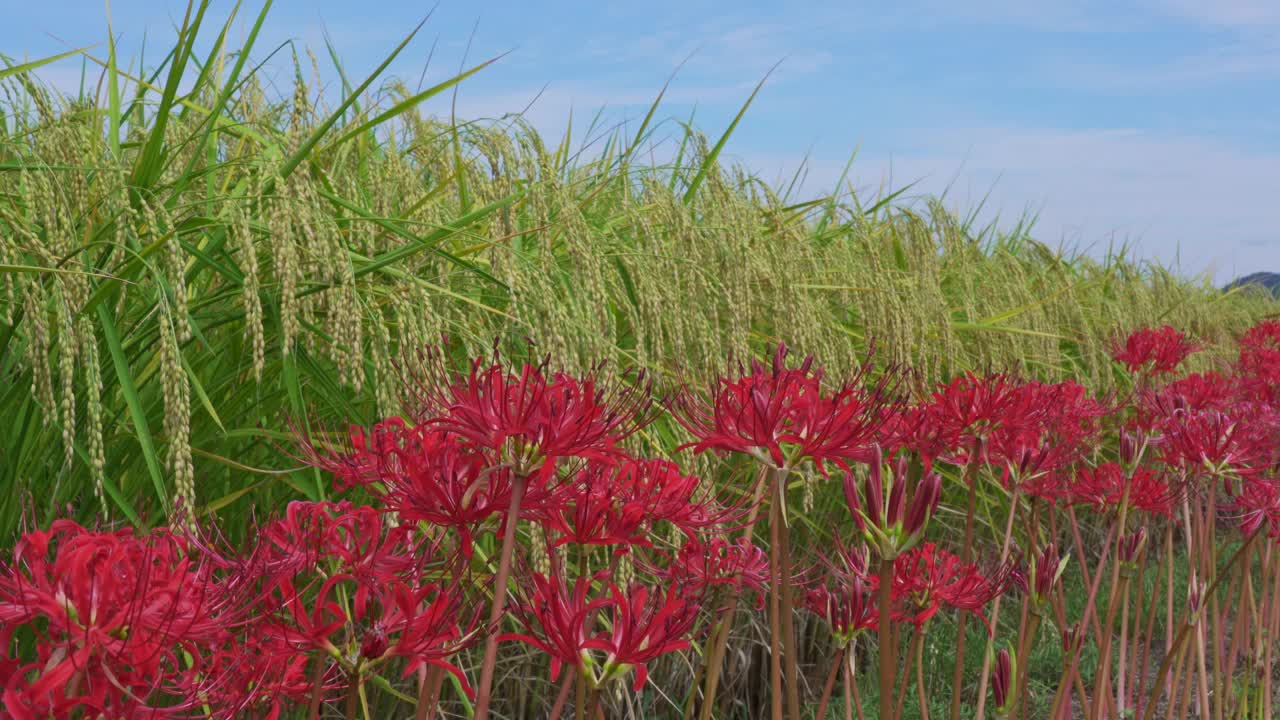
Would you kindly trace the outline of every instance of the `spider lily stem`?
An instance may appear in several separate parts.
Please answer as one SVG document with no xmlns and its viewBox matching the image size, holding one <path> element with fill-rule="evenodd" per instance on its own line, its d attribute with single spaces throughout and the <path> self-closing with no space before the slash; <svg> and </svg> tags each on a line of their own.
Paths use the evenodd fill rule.
<svg viewBox="0 0 1280 720">
<path fill-rule="evenodd" d="M 705 680 L 702 705 L 699 715 L 700 720 L 710 720 L 714 709 L 716 693 L 733 620 L 740 594 L 736 588 L 726 601 L 726 605 L 719 614 L 719 618 L 713 629 L 713 636 L 710 655 L 705 667 Z"/>
<path fill-rule="evenodd" d="M 788 717 L 792 720 L 800 720 L 800 713 L 797 644 L 795 634 L 794 611 L 795 607 L 791 560 L 790 529 L 787 514 L 786 496 L 788 469 L 783 467 L 775 470 L 774 477 L 778 510 L 775 520 L 779 521 L 778 532 L 780 544 L 779 553 L 781 560 L 780 574 L 781 578 L 780 596 L 781 610 L 779 618 L 782 623 L 786 702 Z"/>
<path fill-rule="evenodd" d="M 1028 706 L 1026 695 L 1029 672 L 1026 670 L 1029 663 L 1030 652 L 1041 622 L 1041 616 L 1036 612 L 1031 612 L 1028 621 L 1018 652 L 1019 661 L 1024 667 L 1019 670 L 1017 679 L 1017 688 L 1009 712 L 1010 717 L 1014 717 L 1014 711 L 1021 705 L 1021 711 L 1024 717 Z"/>
<path fill-rule="evenodd" d="M 590 703 L 589 716 L 591 720 L 596 720 L 596 718 L 604 719 L 604 713 L 602 699 L 602 687 L 594 687 L 590 693 Z"/>
<path fill-rule="evenodd" d="M 897 662 L 895 648 L 892 639 L 891 614 L 891 591 L 894 561 L 883 557 L 880 561 L 878 597 L 879 607 L 878 625 L 879 663 L 880 717 L 884 720 L 893 720 L 895 707 L 893 697 Z"/>
<path fill-rule="evenodd" d="M 1111 587 L 1107 602 L 1107 614 L 1101 635 L 1099 664 L 1093 690 L 1093 703 L 1090 717 L 1098 718 L 1102 717 L 1103 708 L 1109 699 L 1109 683 L 1111 672 L 1112 635 L 1116 616 L 1121 604 L 1118 599 L 1122 591 L 1126 590 L 1129 578 L 1120 571 L 1124 561 L 1118 556 L 1112 566 Z M 1121 499 L 1120 511 L 1116 524 L 1115 537 L 1120 538 L 1122 542 L 1126 532 L 1128 492 L 1127 488 Z M 1123 666 L 1119 671 L 1124 672 Z"/>
<path fill-rule="evenodd" d="M 975 452 L 971 454 L 969 464 L 966 470 L 966 480 L 968 487 L 968 498 L 962 549 L 960 557 L 964 563 L 972 562 L 972 550 L 977 500 L 976 477 L 979 464 L 976 452 L 981 443 L 975 441 L 974 446 Z M 956 655 L 952 681 L 952 693 L 950 709 L 950 720 L 960 720 L 961 699 L 965 666 L 964 664 L 967 639 L 965 629 L 968 613 L 962 610 L 958 618 Z"/>
<path fill-rule="evenodd" d="M 1189 608 L 1180 628 L 1162 662 L 1157 674 L 1157 679 L 1153 687 L 1153 697 L 1148 698 L 1141 720 L 1153 720 L 1156 704 L 1156 694 L 1164 683 L 1171 669 L 1173 657 L 1180 649 L 1191 631 L 1198 623 L 1193 622 L 1193 615 L 1199 612 L 1199 608 Z M 1260 534 L 1259 530 L 1254 530 L 1227 562 L 1225 566 L 1218 571 L 1214 580 L 1203 595 L 1207 596 L 1215 591 L 1228 572 L 1245 554 Z"/>
<path fill-rule="evenodd" d="M 1146 682 L 1150 663 L 1150 652 L 1151 642 L 1154 631 L 1154 621 L 1159 604 L 1156 597 L 1152 597 L 1147 612 L 1147 622 L 1142 638 L 1137 689 L 1134 697 L 1135 703 L 1141 703 L 1145 695 Z M 1157 568 L 1152 588 L 1158 590 L 1163 576 L 1168 569 L 1162 555 L 1161 561 Z M 1139 704 L 1134 706 L 1137 712 L 1141 712 L 1143 706 Z"/>
<path fill-rule="evenodd" d="M 851 652 L 849 658 L 844 667 L 845 701 L 845 720 L 852 720 L 855 710 L 858 720 L 865 720 L 862 706 L 862 702 L 853 670 L 853 653 Z"/>
<path fill-rule="evenodd" d="M 318 720 L 320 716 L 320 709 L 323 696 L 323 686 L 324 670 L 326 661 L 323 655 L 317 654 L 315 661 L 315 666 L 312 676 L 312 694 L 310 699 L 308 712 L 307 716 L 312 720 Z"/>
<path fill-rule="evenodd" d="M 358 715 L 361 685 L 359 675 L 350 678 L 350 684 L 347 690 L 345 705 L 345 715 L 346 720 L 356 720 Z"/>
<path fill-rule="evenodd" d="M 577 673 L 569 671 L 565 672 L 565 676 L 562 682 L 549 716 L 552 720 L 558 720 L 561 716 L 566 705 L 571 688 L 575 685 L 581 684 L 576 682 Z"/>
<path fill-rule="evenodd" d="M 815 718 L 820 719 L 825 718 L 828 705 L 833 692 L 837 676 L 840 672 L 844 664 L 848 646 L 846 646 L 838 651 L 826 678 Z"/>
<path fill-rule="evenodd" d="M 578 683 L 576 687 L 575 708 L 575 720 L 585 720 L 587 707 L 587 683 Z M 578 552 L 578 577 L 583 578 L 588 577 L 588 547 L 582 546 L 577 548 Z"/>
<path fill-rule="evenodd" d="M 977 720 L 984 720 L 987 690 L 990 679 L 991 661 L 994 655 L 994 636 L 988 636 L 984 661 L 979 681 L 976 715 Z M 1019 485 L 1015 484 L 1010 500 L 1010 509 L 1007 517 L 1000 559 L 1000 564 L 1007 562 L 1010 551 L 1015 517 L 1019 499 Z M 1001 596 L 994 600 L 990 624 L 993 628 L 998 627 Z"/>
<path fill-rule="evenodd" d="M 770 574 L 771 578 L 769 597 L 771 716 L 773 720 L 783 720 L 783 695 L 782 686 L 780 612 L 780 590 L 781 580 L 779 526 L 778 516 L 780 512 L 776 499 L 770 503 L 769 519 L 770 531 Z"/>
<path fill-rule="evenodd" d="M 917 695 L 920 708 L 920 714 L 921 720 L 929 720 L 928 701 L 926 696 L 924 670 L 923 663 L 923 641 L 924 631 L 923 626 L 916 635 L 914 643 L 915 649 L 914 655 L 915 661 Z"/>
<path fill-rule="evenodd" d="M 502 621 L 508 593 L 507 585 L 510 576 L 516 529 L 527 478 L 517 475 L 512 480 L 510 505 L 505 517 L 499 568 L 494 583 L 494 593 L 489 620 L 489 632 L 486 642 L 475 711 L 475 720 L 487 720 L 488 716 L 498 649 L 498 630 Z"/>
<path fill-rule="evenodd" d="M 439 695 L 443 681 L 444 669 L 437 667 L 431 667 L 425 674 L 419 695 L 417 708 L 415 712 L 415 720 L 435 720 Z"/>
<path fill-rule="evenodd" d="M 710 720 L 714 709 L 717 691 L 728 642 L 741 593 L 740 587 L 735 584 L 712 632 L 713 636 L 711 650 L 704 668 L 705 676 L 702 705 L 699 715 L 700 720 Z M 757 521 L 761 501 L 767 488 L 768 466 L 761 465 L 756 480 L 752 503 L 742 536 L 746 541 L 750 541 Z M 771 575 L 771 584 L 775 580 Z"/>
</svg>

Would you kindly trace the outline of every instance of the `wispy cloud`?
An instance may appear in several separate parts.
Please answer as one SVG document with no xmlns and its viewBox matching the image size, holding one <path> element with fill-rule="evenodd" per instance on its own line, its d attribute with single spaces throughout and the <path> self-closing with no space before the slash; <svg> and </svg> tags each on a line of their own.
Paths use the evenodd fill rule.
<svg viewBox="0 0 1280 720">
<path fill-rule="evenodd" d="M 614 67 L 656 66 L 673 69 L 684 62 L 691 72 L 716 72 L 758 76 L 778 62 L 782 62 L 779 78 L 807 75 L 821 70 L 830 64 L 833 55 L 827 50 L 815 49 L 807 38 L 811 29 L 799 24 L 763 22 L 732 24 L 705 21 L 693 26 L 666 27 L 644 34 L 624 34 L 592 37 L 581 49 L 584 56 Z"/>
<path fill-rule="evenodd" d="M 1207 24 L 1227 27 L 1251 29 L 1280 26 L 1280 4 L 1272 0 L 1150 0 L 1155 9 Z"/>
<path fill-rule="evenodd" d="M 1205 137 L 1163 134 L 1132 128 L 1095 129 L 1074 131 L 1051 128 L 992 127 L 903 129 L 904 136 L 931 138 L 919 151 L 906 154 L 889 153 L 882 144 L 859 155 L 852 174 L 858 186 L 867 191 L 916 183 L 912 192 L 947 195 L 958 208 L 972 209 L 990 192 L 995 201 L 987 217 L 1002 209 L 1005 217 L 1027 210 L 1039 216 L 1038 235 L 1042 241 L 1103 249 L 1113 240 L 1132 240 L 1144 255 L 1170 264 L 1178 260 L 1189 274 L 1206 270 L 1222 281 L 1243 272 L 1275 266 L 1280 256 L 1280 213 L 1272 196 L 1280 181 L 1280 152 L 1257 152 Z M 839 177 L 843 162 L 811 161 L 807 186 L 813 191 L 828 190 Z M 764 175 L 784 174 L 797 165 L 800 158 L 775 155 L 746 157 L 754 165 L 772 168 Z"/>
</svg>

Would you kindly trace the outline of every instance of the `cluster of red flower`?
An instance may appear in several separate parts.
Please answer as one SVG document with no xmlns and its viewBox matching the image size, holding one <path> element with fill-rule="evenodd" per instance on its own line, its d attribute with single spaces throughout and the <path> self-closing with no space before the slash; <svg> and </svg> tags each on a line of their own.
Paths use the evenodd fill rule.
<svg viewBox="0 0 1280 720">
<path fill-rule="evenodd" d="M 899 627 L 909 629 L 918 674 L 921 639 L 930 620 L 945 610 L 978 616 L 993 633 L 1002 595 L 1018 590 L 1025 606 L 1015 651 L 989 652 L 977 699 L 981 715 L 989 674 L 996 710 L 1007 714 L 1026 692 L 1015 658 L 1028 652 L 1044 614 L 1062 630 L 1066 663 L 1055 714 L 1078 684 L 1079 627 L 1092 627 L 1108 668 L 1112 617 L 1101 627 L 1093 603 L 1107 558 L 1113 554 L 1113 587 L 1145 564 L 1146 531 L 1129 532 L 1133 516 L 1172 532 L 1180 519 L 1191 542 L 1209 538 L 1218 516 L 1235 518 L 1245 536 L 1280 535 L 1280 321 L 1250 330 L 1230 371 L 1168 379 L 1199 346 L 1171 328 L 1137 331 L 1115 347 L 1114 357 L 1134 374 L 1133 392 L 1122 398 L 1093 399 L 1080 385 L 965 374 L 913 400 L 895 373 L 866 366 L 833 387 L 811 357 L 792 368 L 779 345 L 770 364 L 753 362 L 704 389 L 680 388 L 665 405 L 690 436 L 689 449 L 741 456 L 759 469 L 756 487 L 719 493 L 669 460 L 634 457 L 623 444 L 658 415 L 643 374 L 601 383 L 597 370 L 579 377 L 531 364 L 514 369 L 497 360 L 476 360 L 466 373 L 451 372 L 440 353 L 429 354 L 413 415 L 354 430 L 345 449 L 304 443 L 306 460 L 334 474 L 338 488 L 375 503 L 299 502 L 255 531 L 260 542 L 241 553 L 195 530 L 93 531 L 67 521 L 24 535 L 0 570 L 0 696 L 12 717 L 264 716 L 341 701 L 353 717 L 368 682 L 393 668 L 418 680 L 418 717 L 433 717 L 446 676 L 477 698 L 476 717 L 488 717 L 500 643 L 525 643 L 549 656 L 553 681 L 569 666 L 551 715 L 558 717 L 575 685 L 579 713 L 602 713 L 603 688 L 624 677 L 640 692 L 654 660 L 705 639 L 702 717 L 709 718 L 734 610 L 743 594 L 769 600 L 773 715 L 800 718 L 794 610 L 805 607 L 828 624 L 838 652 L 820 703 L 824 711 L 840 669 L 850 695 L 852 647 L 864 631 L 878 635 L 881 718 L 897 718 Z M 808 564 L 790 549 L 792 485 L 839 474 L 853 532 Z M 1081 556 L 1076 507 L 1099 513 L 1108 536 L 1092 570 L 1089 610 L 1068 626 L 1061 587 L 1068 563 L 1058 550 L 1067 527 Z M 980 563 L 974 512 L 986 477 L 1008 506 L 1002 537 Z M 968 499 L 965 529 L 949 548 L 929 527 L 944 494 Z M 1116 694 L 1106 671 L 1095 678 L 1094 713 L 1132 708 L 1122 677 Z M 482 643 L 485 650 L 475 690 L 455 656 Z M 964 632 L 960 633 L 952 717 L 961 705 Z M 752 543 L 761 509 L 767 509 L 768 553 Z M 1121 635 L 1120 664 L 1138 642 Z"/>
</svg>

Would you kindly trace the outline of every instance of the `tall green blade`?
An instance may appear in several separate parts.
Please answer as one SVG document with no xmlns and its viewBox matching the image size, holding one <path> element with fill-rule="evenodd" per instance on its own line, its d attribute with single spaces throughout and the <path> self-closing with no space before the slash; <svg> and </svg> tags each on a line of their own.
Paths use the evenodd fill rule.
<svg viewBox="0 0 1280 720">
<path fill-rule="evenodd" d="M 690 183 L 683 197 L 684 204 L 689 205 L 705 178 L 710 169 L 716 162 L 721 152 L 753 101 L 772 73 L 779 66 L 775 64 L 758 83 L 727 129 L 704 159 L 697 173 Z"/>
</svg>

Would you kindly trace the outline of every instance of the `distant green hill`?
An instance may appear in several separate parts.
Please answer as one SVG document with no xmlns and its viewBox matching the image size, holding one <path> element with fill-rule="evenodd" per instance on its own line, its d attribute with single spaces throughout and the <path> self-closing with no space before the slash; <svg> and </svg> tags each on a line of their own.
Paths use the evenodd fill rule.
<svg viewBox="0 0 1280 720">
<path fill-rule="evenodd" d="M 1235 280 L 1223 288 L 1228 290 L 1237 287 L 1245 285 L 1258 285 L 1269 290 L 1280 298 L 1280 273 L 1264 272 L 1257 272 L 1242 277 Z"/>
</svg>

